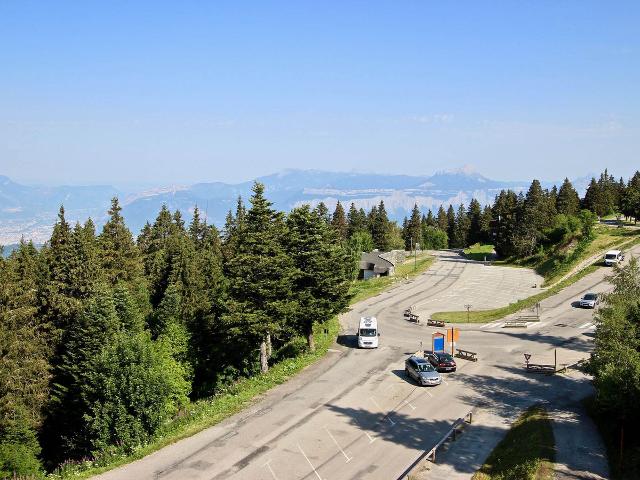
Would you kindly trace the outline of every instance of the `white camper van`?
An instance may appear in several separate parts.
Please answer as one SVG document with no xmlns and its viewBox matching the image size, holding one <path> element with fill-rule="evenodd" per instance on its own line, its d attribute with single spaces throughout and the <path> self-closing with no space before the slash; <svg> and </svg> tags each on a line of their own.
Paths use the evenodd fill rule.
<svg viewBox="0 0 640 480">
<path fill-rule="evenodd" d="M 624 260 L 624 256 L 620 250 L 611 250 L 606 253 L 604 257 L 604 261 L 605 265 L 610 266 L 611 266 L 620 262 Z"/>
<path fill-rule="evenodd" d="M 374 317 L 361 317 L 358 332 L 358 348 L 377 348 L 379 345 L 379 334 L 377 326 L 377 319 Z"/>
</svg>

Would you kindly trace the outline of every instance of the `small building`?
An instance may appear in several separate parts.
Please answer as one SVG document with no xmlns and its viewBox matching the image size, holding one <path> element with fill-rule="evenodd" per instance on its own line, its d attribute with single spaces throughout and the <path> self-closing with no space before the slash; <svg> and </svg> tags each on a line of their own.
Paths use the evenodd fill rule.
<svg viewBox="0 0 640 480">
<path fill-rule="evenodd" d="M 390 276 L 395 273 L 396 257 L 392 255 L 388 255 L 392 252 L 383 253 L 378 251 L 374 251 L 372 252 L 362 252 L 360 262 L 360 270 L 358 278 L 366 280 L 383 276 Z"/>
</svg>

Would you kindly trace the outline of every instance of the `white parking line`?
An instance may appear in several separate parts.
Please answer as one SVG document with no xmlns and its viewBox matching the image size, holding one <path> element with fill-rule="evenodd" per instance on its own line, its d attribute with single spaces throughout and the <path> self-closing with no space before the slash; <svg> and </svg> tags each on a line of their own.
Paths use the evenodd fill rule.
<svg viewBox="0 0 640 480">
<path fill-rule="evenodd" d="M 580 329 L 586 328 L 594 324 L 591 323 L 593 322 L 590 322 L 586 323 L 578 327 Z"/>
<path fill-rule="evenodd" d="M 273 470 L 270 465 L 271 459 L 269 459 L 263 466 L 268 468 L 269 472 L 270 472 L 274 480 L 278 480 Z"/>
<path fill-rule="evenodd" d="M 299 443 L 297 445 L 300 451 L 303 455 L 309 464 L 316 476 L 319 480 L 322 480 L 322 478 L 318 473 L 313 465 L 305 453 L 302 449 Z"/>
<path fill-rule="evenodd" d="M 353 459 L 353 457 L 349 457 L 345 452 L 340 446 L 337 441 L 331 433 L 327 428 L 326 425 L 324 428 L 327 433 L 331 438 L 338 448 L 345 458 L 347 463 Z"/>
</svg>

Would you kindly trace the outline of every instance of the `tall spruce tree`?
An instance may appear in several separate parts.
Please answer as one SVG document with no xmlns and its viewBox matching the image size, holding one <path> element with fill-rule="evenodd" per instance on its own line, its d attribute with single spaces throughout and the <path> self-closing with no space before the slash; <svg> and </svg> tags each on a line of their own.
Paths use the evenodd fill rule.
<svg viewBox="0 0 640 480">
<path fill-rule="evenodd" d="M 451 246 L 457 247 L 457 240 L 455 235 L 456 219 L 455 211 L 452 205 L 449 205 L 446 215 L 447 222 L 446 229 L 447 235 L 449 239 Z"/>
<path fill-rule="evenodd" d="M 291 286 L 295 279 L 296 272 L 291 259 L 286 253 L 283 247 L 286 233 L 282 215 L 273 210 L 270 203 L 264 196 L 264 186 L 256 182 L 253 187 L 253 195 L 250 200 L 251 206 L 246 215 L 246 228 L 228 265 L 229 294 L 228 311 L 223 317 L 228 325 L 228 334 L 235 338 L 235 347 L 249 355 L 258 347 L 260 352 L 260 369 L 264 372 L 268 370 L 268 362 L 271 337 L 286 332 L 297 308 L 296 302 L 292 297 Z"/>
<path fill-rule="evenodd" d="M 469 204 L 467 212 L 467 217 L 469 224 L 467 243 L 471 245 L 478 243 L 483 242 L 483 236 L 481 222 L 482 211 L 480 203 L 474 198 Z"/>
<path fill-rule="evenodd" d="M 572 215 L 574 216 L 578 214 L 580 209 L 580 199 L 578 194 L 569 180 L 565 178 L 558 192 L 556 203 L 556 208 L 558 213 L 568 215 Z"/>
<path fill-rule="evenodd" d="M 324 324 L 347 306 L 349 298 L 348 294 L 353 268 L 352 264 L 353 260 L 337 239 L 337 235 L 306 206 L 302 206 L 293 210 L 287 218 L 286 250 L 291 259 L 296 270 L 293 283 L 293 297 L 299 307 L 294 316 L 295 328 L 306 337 L 309 349 L 315 351 L 313 331 L 314 324 Z"/>
<path fill-rule="evenodd" d="M 345 213 L 340 201 L 338 201 L 332 217 L 331 225 L 337 233 L 339 241 L 343 241 L 347 240 L 348 233 L 349 227 Z"/>
</svg>

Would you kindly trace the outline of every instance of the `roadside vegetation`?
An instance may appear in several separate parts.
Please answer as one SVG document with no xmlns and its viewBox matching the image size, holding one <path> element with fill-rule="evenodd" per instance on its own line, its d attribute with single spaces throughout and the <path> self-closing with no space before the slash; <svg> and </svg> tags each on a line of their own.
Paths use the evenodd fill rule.
<svg viewBox="0 0 640 480">
<path fill-rule="evenodd" d="M 602 303 L 595 316 L 596 320 L 595 347 L 588 364 L 588 370 L 594 377 L 593 383 L 597 393 L 588 407 L 602 434 L 607 447 L 611 476 L 615 479 L 635 479 L 640 477 L 640 436 L 638 427 L 640 423 L 640 261 L 633 257 L 624 268 L 615 267 L 610 280 L 614 287 L 612 292 L 603 296 Z"/>
<path fill-rule="evenodd" d="M 554 479 L 555 442 L 550 420 L 545 409 L 540 406 L 533 406 L 525 411 L 513 424 L 505 437 L 494 449 L 478 472 L 473 475 L 472 480 L 550 480 Z"/>
</svg>

